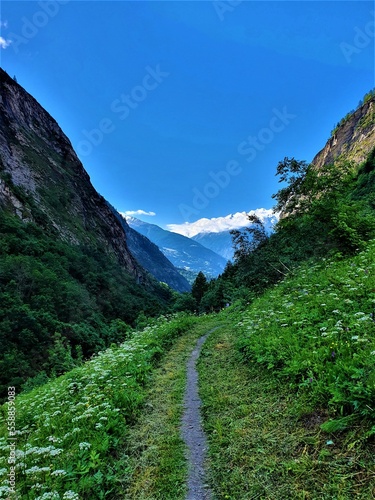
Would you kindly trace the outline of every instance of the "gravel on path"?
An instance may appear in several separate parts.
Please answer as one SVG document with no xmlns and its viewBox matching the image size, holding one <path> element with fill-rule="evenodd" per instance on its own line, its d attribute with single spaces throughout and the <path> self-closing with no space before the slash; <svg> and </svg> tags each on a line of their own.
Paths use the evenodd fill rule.
<svg viewBox="0 0 375 500">
<path fill-rule="evenodd" d="M 181 430 L 182 438 L 187 446 L 188 452 L 187 457 L 189 462 L 188 489 L 186 500 L 212 500 L 212 493 L 205 481 L 205 465 L 207 445 L 207 440 L 202 425 L 200 411 L 201 401 L 198 392 L 198 373 L 196 367 L 196 363 L 199 357 L 201 350 L 203 344 L 209 335 L 219 327 L 215 327 L 197 341 L 196 345 L 187 363 L 187 382 L 184 399 L 184 411 L 182 419 Z"/>
</svg>

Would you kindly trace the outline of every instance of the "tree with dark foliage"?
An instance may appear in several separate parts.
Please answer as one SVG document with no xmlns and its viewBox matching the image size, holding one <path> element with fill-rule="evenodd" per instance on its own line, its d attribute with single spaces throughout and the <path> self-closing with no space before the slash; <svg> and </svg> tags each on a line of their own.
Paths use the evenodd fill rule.
<svg viewBox="0 0 375 500">
<path fill-rule="evenodd" d="M 206 278 L 203 272 L 201 271 L 200 271 L 197 276 L 192 286 L 192 295 L 196 300 L 198 305 L 199 305 L 201 301 L 203 296 L 207 290 L 208 288 L 208 283 Z"/>
</svg>

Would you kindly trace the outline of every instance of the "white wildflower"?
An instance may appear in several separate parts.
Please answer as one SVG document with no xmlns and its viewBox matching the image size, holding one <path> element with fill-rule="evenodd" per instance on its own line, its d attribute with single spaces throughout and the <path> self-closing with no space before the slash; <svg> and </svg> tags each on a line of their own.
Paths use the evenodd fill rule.
<svg viewBox="0 0 375 500">
<path fill-rule="evenodd" d="M 56 470 L 51 473 L 51 476 L 63 476 L 67 474 L 68 473 L 64 470 Z"/>
<path fill-rule="evenodd" d="M 29 469 L 25 470 L 25 474 L 29 475 L 30 474 L 35 474 L 43 472 L 48 472 L 50 471 L 49 467 L 41 467 L 41 468 L 37 466 L 34 466 Z"/>
<path fill-rule="evenodd" d="M 62 498 L 64 499 L 62 500 L 79 500 L 79 495 L 76 493 L 70 490 L 69 490 L 65 492 Z"/>
<path fill-rule="evenodd" d="M 80 450 L 88 450 L 91 446 L 91 444 L 87 442 L 83 442 L 79 443 L 79 446 Z"/>
<path fill-rule="evenodd" d="M 9 496 L 8 494 L 12 492 L 14 490 L 12 490 L 7 486 L 0 486 L 0 497 L 2 497 L 4 492 L 6 494 Z"/>
<path fill-rule="evenodd" d="M 38 490 L 43 488 L 43 485 L 41 483 L 37 483 L 33 485 L 32 484 L 31 489 L 38 489 Z"/>
<path fill-rule="evenodd" d="M 49 499 L 55 500 L 59 500 L 60 498 L 60 496 L 57 491 L 53 491 L 51 492 L 47 492 L 45 493 L 41 496 L 35 498 L 35 500 L 51 500 Z"/>
<path fill-rule="evenodd" d="M 52 442 L 55 443 L 61 443 L 61 439 L 53 436 L 49 436 L 47 439 Z"/>
</svg>

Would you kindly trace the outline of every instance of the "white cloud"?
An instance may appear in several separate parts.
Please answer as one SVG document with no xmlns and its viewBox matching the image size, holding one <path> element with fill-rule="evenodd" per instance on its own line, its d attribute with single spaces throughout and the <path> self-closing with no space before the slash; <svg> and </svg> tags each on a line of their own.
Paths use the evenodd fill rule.
<svg viewBox="0 0 375 500">
<path fill-rule="evenodd" d="M 191 223 L 186 222 L 182 224 L 171 224 L 167 225 L 168 230 L 181 234 L 188 237 L 192 237 L 200 233 L 217 233 L 234 229 L 239 229 L 249 225 L 248 214 L 256 214 L 262 222 L 269 223 L 276 222 L 278 219 L 278 214 L 274 214 L 272 209 L 267 209 L 261 208 L 247 212 L 239 212 L 234 214 L 230 214 L 224 217 L 213 218 L 211 219 L 203 218 Z"/>
<path fill-rule="evenodd" d="M 8 28 L 6 27 L 8 27 L 8 23 L 7 19 L 6 21 L 1 21 L 0 19 L 0 27 Z"/>
<path fill-rule="evenodd" d="M 129 211 L 121 212 L 120 213 L 123 217 L 139 215 L 150 216 L 156 216 L 156 213 L 151 211 L 149 212 L 142 210 L 137 210 L 133 211 Z"/>
<path fill-rule="evenodd" d="M 12 41 L 8 39 L 4 39 L 1 35 L 0 38 L 0 46 L 2 49 L 6 49 L 12 42 Z"/>
</svg>

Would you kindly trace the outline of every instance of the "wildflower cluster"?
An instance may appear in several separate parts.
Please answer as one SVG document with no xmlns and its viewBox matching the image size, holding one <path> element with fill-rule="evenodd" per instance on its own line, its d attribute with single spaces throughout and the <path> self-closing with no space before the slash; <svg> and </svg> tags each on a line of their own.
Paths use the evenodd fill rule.
<svg viewBox="0 0 375 500">
<path fill-rule="evenodd" d="M 99 353 L 82 366 L 29 393 L 19 395 L 16 400 L 17 418 L 17 440 L 16 459 L 17 487 L 20 498 L 27 498 L 31 500 L 96 498 L 109 489 L 108 485 L 113 481 L 113 471 L 115 467 L 114 450 L 123 443 L 127 428 L 137 417 L 144 399 L 145 385 L 158 357 L 173 341 L 179 335 L 191 327 L 197 318 L 181 314 L 171 317 L 161 317 L 150 326 L 134 334 L 131 340 Z M 7 438 L 6 420 L 6 404 L 0 410 L 0 499 L 8 496 L 7 464 L 10 448 Z"/>
<path fill-rule="evenodd" d="M 353 414 L 375 418 L 375 260 L 375 245 L 373 241 L 367 249 L 353 258 L 339 261 L 333 259 L 304 265 L 294 277 L 288 278 L 253 303 L 240 322 L 239 347 L 245 359 L 255 361 L 264 365 L 299 388 L 306 388 L 315 400 L 328 405 L 341 414 Z"/>
</svg>

